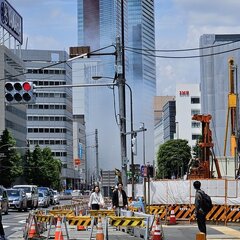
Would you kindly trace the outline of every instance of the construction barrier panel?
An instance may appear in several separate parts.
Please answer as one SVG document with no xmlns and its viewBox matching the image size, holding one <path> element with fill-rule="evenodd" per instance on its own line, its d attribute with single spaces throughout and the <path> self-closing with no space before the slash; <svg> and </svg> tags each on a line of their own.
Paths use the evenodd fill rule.
<svg viewBox="0 0 240 240">
<path fill-rule="evenodd" d="M 110 223 L 112 226 L 119 227 L 144 227 L 145 225 L 145 218 L 137 217 L 124 217 L 110 216 L 109 219 L 110 219 Z"/>
<path fill-rule="evenodd" d="M 50 210 L 49 213 L 50 214 L 54 216 L 74 216 L 75 214 L 73 210 Z"/>
<path fill-rule="evenodd" d="M 116 214 L 115 210 L 89 210 L 89 212 L 90 216 L 97 217 L 100 215 L 103 217 L 110 216 L 115 216 Z"/>
<path fill-rule="evenodd" d="M 67 222 L 68 220 L 69 225 L 74 226 L 82 226 L 87 227 L 91 225 L 92 218 L 89 216 L 78 216 L 70 217 L 71 216 L 67 217 Z"/>
</svg>

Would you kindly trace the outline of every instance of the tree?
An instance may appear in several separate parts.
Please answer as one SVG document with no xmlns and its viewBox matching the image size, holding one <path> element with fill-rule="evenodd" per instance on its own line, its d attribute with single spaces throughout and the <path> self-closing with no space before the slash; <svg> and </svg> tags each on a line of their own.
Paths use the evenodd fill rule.
<svg viewBox="0 0 240 240">
<path fill-rule="evenodd" d="M 1 155 L 0 160 L 0 174 L 1 172 L 0 184 L 6 187 L 10 187 L 16 179 L 16 178 L 21 176 L 23 172 L 22 161 L 21 155 L 17 152 L 15 148 L 16 142 L 11 133 L 6 129 L 2 132 L 0 143 L 0 151 Z"/>
<path fill-rule="evenodd" d="M 32 153 L 25 157 L 26 160 L 27 158 L 26 171 L 27 169 L 26 175 L 26 179 L 29 184 L 35 184 L 39 186 L 44 186 L 53 188 L 58 189 L 60 189 L 61 182 L 60 178 L 61 174 L 61 161 L 58 159 L 53 158 L 52 153 L 50 148 L 44 148 L 43 150 L 37 145 Z"/>
<path fill-rule="evenodd" d="M 160 146 L 157 155 L 157 177 L 160 178 L 166 178 L 170 179 L 174 176 L 175 177 L 179 177 L 187 171 L 189 161 L 191 158 L 191 148 L 188 144 L 187 140 L 178 139 L 176 140 L 170 140 Z"/>
</svg>

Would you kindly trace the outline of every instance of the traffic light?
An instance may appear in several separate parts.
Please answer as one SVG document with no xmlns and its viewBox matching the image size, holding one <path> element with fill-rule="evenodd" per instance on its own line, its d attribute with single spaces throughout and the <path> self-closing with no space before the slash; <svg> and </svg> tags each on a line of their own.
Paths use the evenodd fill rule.
<svg viewBox="0 0 240 240">
<path fill-rule="evenodd" d="M 14 103 L 31 103 L 35 102 L 35 93 L 34 86 L 33 82 L 29 82 L 25 81 L 26 82 L 6 82 L 5 85 L 5 102 L 13 104 Z"/>
</svg>

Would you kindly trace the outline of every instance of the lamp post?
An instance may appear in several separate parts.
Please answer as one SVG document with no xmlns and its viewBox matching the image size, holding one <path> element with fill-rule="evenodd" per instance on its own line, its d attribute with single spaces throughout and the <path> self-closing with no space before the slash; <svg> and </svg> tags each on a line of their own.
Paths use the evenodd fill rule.
<svg viewBox="0 0 240 240">
<path fill-rule="evenodd" d="M 145 149 L 145 126 L 144 122 L 139 122 L 143 125 L 139 128 L 142 130 L 143 130 L 143 147 L 142 145 L 143 151 L 143 163 L 144 167 L 146 164 Z M 144 195 L 145 207 L 146 205 L 146 179 L 144 176 L 143 181 L 143 185 Z M 145 211 L 146 213 L 146 208 Z"/>
</svg>

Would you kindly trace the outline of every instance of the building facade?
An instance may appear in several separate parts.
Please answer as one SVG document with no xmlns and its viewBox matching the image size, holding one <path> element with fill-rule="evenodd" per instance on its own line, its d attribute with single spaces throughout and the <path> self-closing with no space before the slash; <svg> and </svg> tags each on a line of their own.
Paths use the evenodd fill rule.
<svg viewBox="0 0 240 240">
<path fill-rule="evenodd" d="M 195 145 L 197 140 L 201 134 L 201 123 L 192 119 L 193 114 L 200 114 L 201 112 L 200 93 L 199 84 L 177 84 L 176 87 L 176 138 L 179 139 L 183 139 L 188 140 L 188 143 L 190 147 L 196 146 Z"/>
<path fill-rule="evenodd" d="M 202 109 L 202 113 L 212 115 L 212 124 L 211 124 L 213 135 L 214 148 L 216 156 L 223 156 L 224 148 L 225 131 L 226 131 L 228 103 L 229 84 L 228 65 L 228 61 L 230 57 L 232 57 L 236 65 L 240 65 L 240 58 L 238 49 L 240 45 L 240 34 L 231 34 L 221 35 L 209 34 L 205 34 L 200 37 L 200 41 L 201 53 L 203 55 L 209 55 L 200 59 L 200 69 Z M 229 144 L 230 140 L 230 133 L 229 131 L 227 142 L 226 155 L 230 157 L 230 148 Z M 235 87 L 236 85 L 236 79 L 235 81 Z"/>
<path fill-rule="evenodd" d="M 26 138 L 27 134 L 26 123 L 26 105 L 22 104 L 5 104 L 5 95 L 4 86 L 5 82 L 12 81 L 14 75 L 14 81 L 25 81 L 25 75 L 23 75 L 25 66 L 23 61 L 20 59 L 19 55 L 14 54 L 14 52 L 2 44 L 0 47 L 0 53 L 1 59 L 0 78 L 4 80 L 0 82 L 0 100 L 1 98 L 0 109 L 1 113 L 0 120 L 0 131 L 1 133 L 7 128 L 12 134 L 16 141 L 16 147 L 26 147 Z"/>
<path fill-rule="evenodd" d="M 126 73 L 126 80 L 133 92 L 133 103 L 134 129 L 138 129 L 143 122 L 147 128 L 146 137 L 146 149 L 147 161 L 152 162 L 154 154 L 153 133 L 154 126 L 153 113 L 153 98 L 155 94 L 156 87 L 155 70 L 155 60 L 150 56 L 139 55 L 126 51 L 126 63 L 125 67 Z M 112 45 L 116 42 L 116 36 L 121 36 L 121 1 L 93 0 L 78 0 L 78 45 L 90 46 L 92 50 Z M 106 170 L 113 170 L 116 165 L 119 169 L 121 163 L 120 150 L 120 142 L 118 122 L 114 101 L 115 97 L 112 92 L 105 89 L 98 90 L 98 95 L 93 96 L 94 98 L 99 97 L 96 101 L 98 106 L 101 110 L 101 114 L 96 119 L 96 112 L 90 112 L 91 118 L 91 125 L 99 129 L 99 157 L 100 165 Z M 155 49 L 154 34 L 154 1 L 124 1 L 124 20 L 125 46 L 147 48 Z M 114 59 L 112 56 L 108 57 L 101 57 L 101 62 L 98 74 L 106 77 L 110 77 L 114 78 Z M 127 124 L 127 131 L 130 130 L 130 95 L 126 87 L 126 100 L 127 106 L 126 110 Z M 138 151 L 136 161 L 142 162 L 142 148 L 138 147 Z M 128 156 L 130 156 L 131 149 L 130 142 L 130 136 L 127 136 L 128 140 Z M 138 137 L 138 146 L 141 146 L 142 138 Z M 112 49 L 103 51 L 110 51 L 114 50 Z M 92 129 L 87 129 L 87 131 L 92 131 Z"/>
<path fill-rule="evenodd" d="M 77 188 L 79 184 L 79 176 L 78 172 L 74 171 L 73 146 L 72 117 L 72 89 L 58 87 L 58 85 L 62 85 L 71 84 L 72 80 L 71 73 L 71 66 L 67 63 L 56 64 L 59 62 L 68 60 L 68 54 L 64 51 L 38 50 L 22 50 L 22 58 L 25 63 L 27 73 L 26 78 L 27 80 L 32 82 L 37 86 L 46 86 L 46 88 L 38 89 L 36 91 L 36 103 L 32 104 L 28 104 L 27 115 L 27 138 L 30 144 L 30 149 L 33 149 L 37 144 L 41 147 L 47 147 L 51 148 L 54 157 L 61 160 L 62 164 L 62 181 L 63 187 L 70 188 Z M 48 88 L 48 86 L 56 86 L 56 88 Z"/>
</svg>

